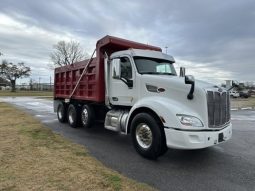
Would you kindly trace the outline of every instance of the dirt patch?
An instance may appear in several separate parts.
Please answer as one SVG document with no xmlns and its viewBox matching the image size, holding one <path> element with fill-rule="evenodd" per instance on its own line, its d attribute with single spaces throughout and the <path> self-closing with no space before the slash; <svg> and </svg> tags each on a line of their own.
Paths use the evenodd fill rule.
<svg viewBox="0 0 255 191">
<path fill-rule="evenodd" d="M 231 108 L 238 108 L 251 107 L 255 107 L 255 97 L 251 97 L 247 98 L 235 98 L 231 99 Z"/>
<path fill-rule="evenodd" d="M 0 186 L 0 190 L 87 190 L 152 190 L 154 189 L 144 184 L 138 183 L 112 170 L 105 167 L 98 161 L 94 158 L 90 156 L 86 149 L 82 146 L 73 143 L 61 136 L 53 132 L 45 127 L 32 117 L 4 103 L 0 103 Z"/>
</svg>

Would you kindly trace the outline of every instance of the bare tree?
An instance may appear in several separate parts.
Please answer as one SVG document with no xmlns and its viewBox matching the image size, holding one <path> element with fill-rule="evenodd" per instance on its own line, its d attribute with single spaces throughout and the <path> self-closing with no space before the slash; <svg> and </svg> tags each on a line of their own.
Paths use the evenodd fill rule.
<svg viewBox="0 0 255 191">
<path fill-rule="evenodd" d="M 81 46 L 80 47 L 80 43 L 76 41 L 64 42 L 66 41 L 59 41 L 57 44 L 53 45 L 53 47 L 54 51 L 50 54 L 50 57 L 55 67 L 69 65 L 82 60 L 85 59 L 86 55 Z"/>
<path fill-rule="evenodd" d="M 0 56 L 4 55 L 2 54 L 4 53 L 0 52 Z"/>
<path fill-rule="evenodd" d="M 19 63 L 16 65 L 12 63 L 8 63 L 5 59 L 4 61 L 3 59 L 2 64 L 0 64 L 0 77 L 1 77 L 9 81 L 10 81 L 12 88 L 13 93 L 16 89 L 16 81 L 19 77 L 20 78 L 31 76 L 30 75 L 31 70 L 30 67 L 25 66 L 25 64 L 23 63 Z"/>
</svg>

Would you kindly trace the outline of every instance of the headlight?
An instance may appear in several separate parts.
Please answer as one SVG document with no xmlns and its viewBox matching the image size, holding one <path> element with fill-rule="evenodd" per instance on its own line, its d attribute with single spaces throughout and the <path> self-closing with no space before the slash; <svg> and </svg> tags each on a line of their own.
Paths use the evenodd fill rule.
<svg viewBox="0 0 255 191">
<path fill-rule="evenodd" d="M 186 126 L 197 127 L 203 127 L 203 124 L 201 120 L 196 117 L 192 116 L 186 115 L 177 114 L 177 116 L 179 119 L 181 123 L 182 124 Z"/>
</svg>

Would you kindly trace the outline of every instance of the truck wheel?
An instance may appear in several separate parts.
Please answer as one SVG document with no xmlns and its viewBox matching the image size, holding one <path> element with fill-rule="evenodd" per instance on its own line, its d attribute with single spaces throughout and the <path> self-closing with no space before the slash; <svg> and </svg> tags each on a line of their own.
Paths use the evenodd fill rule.
<svg viewBox="0 0 255 191">
<path fill-rule="evenodd" d="M 86 128 L 90 128 L 92 125 L 94 121 L 95 117 L 95 115 L 93 107 L 89 105 L 85 105 L 82 107 L 81 114 L 81 120 L 82 126 Z"/>
<path fill-rule="evenodd" d="M 58 105 L 57 111 L 57 115 L 59 122 L 63 123 L 66 122 L 66 108 L 62 102 Z"/>
<path fill-rule="evenodd" d="M 164 137 L 164 140 L 162 140 L 162 144 L 160 154 L 159 152 L 159 156 L 161 156 L 165 154 L 168 150 L 168 148 L 166 144 L 165 135 L 164 133 L 160 133 L 164 136 L 161 137 Z"/>
<path fill-rule="evenodd" d="M 70 104 L 68 108 L 67 114 L 67 118 L 68 122 L 71 127 L 76 128 L 79 124 L 79 115 L 78 108 L 77 108 L 72 104 Z"/>
<path fill-rule="evenodd" d="M 133 144 L 137 152 L 145 158 L 154 159 L 163 154 L 166 150 L 163 143 L 164 143 L 163 135 L 159 125 L 153 116 L 147 113 L 140 113 L 135 116 L 131 123 L 131 133 Z"/>
</svg>

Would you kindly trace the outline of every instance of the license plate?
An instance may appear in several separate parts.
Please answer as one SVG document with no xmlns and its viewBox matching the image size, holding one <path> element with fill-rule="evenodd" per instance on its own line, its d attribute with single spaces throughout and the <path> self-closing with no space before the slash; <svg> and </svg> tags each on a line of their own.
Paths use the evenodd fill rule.
<svg viewBox="0 0 255 191">
<path fill-rule="evenodd" d="M 220 142 L 224 141 L 224 134 L 223 133 L 219 133 L 218 138 L 218 142 Z"/>
</svg>

